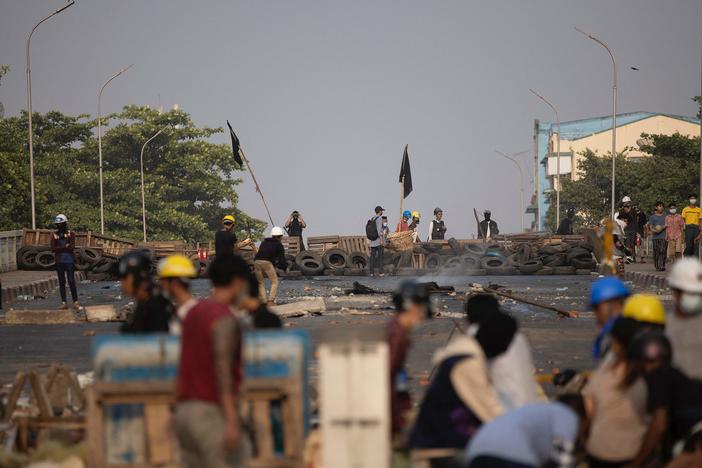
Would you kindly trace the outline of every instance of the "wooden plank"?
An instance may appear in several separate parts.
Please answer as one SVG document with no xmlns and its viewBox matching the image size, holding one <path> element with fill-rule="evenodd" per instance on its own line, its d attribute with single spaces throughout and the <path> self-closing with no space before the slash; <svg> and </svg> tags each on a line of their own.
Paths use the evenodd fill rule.
<svg viewBox="0 0 702 468">
<path fill-rule="evenodd" d="M 255 431 L 256 444 L 258 451 L 257 458 L 264 459 L 269 459 L 274 457 L 274 445 L 271 425 L 270 408 L 270 400 L 254 400 L 252 405 L 253 409 L 253 416 Z"/>
<path fill-rule="evenodd" d="M 32 392 L 41 416 L 45 417 L 49 417 L 53 416 L 53 412 L 51 406 L 44 384 L 40 374 L 36 370 L 32 370 L 29 375 L 30 383 L 32 388 Z"/>
<path fill-rule="evenodd" d="M 87 389 L 86 433 L 88 449 L 88 458 L 89 466 L 96 467 L 102 467 L 105 465 L 104 458 L 104 443 L 103 408 L 97 402 L 97 395 L 93 387 Z"/>
<path fill-rule="evenodd" d="M 10 392 L 5 409 L 5 412 L 3 421 L 9 421 L 16 407 L 17 402 L 23 388 L 26 382 L 27 377 L 26 373 L 22 371 L 18 371 L 16 375 L 15 381 Z"/>
<path fill-rule="evenodd" d="M 145 428 L 147 440 L 146 446 L 148 457 L 148 461 L 153 465 L 159 465 L 173 461 L 173 455 L 174 449 L 168 426 L 170 419 L 170 405 L 165 403 L 151 403 L 144 406 L 144 410 Z"/>
</svg>

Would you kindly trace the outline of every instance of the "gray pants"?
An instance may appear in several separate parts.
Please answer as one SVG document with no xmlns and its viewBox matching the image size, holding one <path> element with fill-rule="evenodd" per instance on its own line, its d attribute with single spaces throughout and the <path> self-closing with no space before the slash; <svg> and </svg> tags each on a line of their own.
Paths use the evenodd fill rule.
<svg viewBox="0 0 702 468">
<path fill-rule="evenodd" d="M 245 467 L 248 454 L 250 450 L 249 443 L 244 429 L 240 424 L 241 436 L 240 447 L 235 451 L 227 451 L 224 444 L 225 422 L 224 415 L 219 405 L 210 402 L 191 400 L 178 403 L 175 412 L 175 426 L 180 452 L 181 467 L 186 468 L 198 468 L 202 467 L 217 468 Z"/>
<path fill-rule="evenodd" d="M 384 274 L 384 247 L 384 246 L 371 247 L 371 253 L 369 262 L 370 264 L 369 269 L 371 274 L 377 273 Z"/>
</svg>

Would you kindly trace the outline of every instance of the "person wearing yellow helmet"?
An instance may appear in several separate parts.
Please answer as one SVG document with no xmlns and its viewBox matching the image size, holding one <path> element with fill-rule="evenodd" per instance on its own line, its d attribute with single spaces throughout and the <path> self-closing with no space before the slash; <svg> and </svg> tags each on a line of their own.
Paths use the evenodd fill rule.
<svg viewBox="0 0 702 468">
<path fill-rule="evenodd" d="M 409 229 L 412 233 L 413 242 L 419 242 L 419 238 L 418 231 L 421 215 L 418 211 L 413 211 L 412 214 L 412 221 L 409 226 Z"/>
<path fill-rule="evenodd" d="M 230 255 L 234 253 L 234 250 L 237 240 L 236 236 L 233 231 L 235 220 L 234 216 L 230 215 L 225 215 L 222 220 L 222 227 L 215 235 L 215 254 L 219 256 L 224 255 Z"/>
<path fill-rule="evenodd" d="M 665 310 L 663 304 L 656 296 L 644 294 L 635 294 L 628 298 L 624 305 L 622 316 L 630 318 L 643 325 L 659 327 L 664 327 L 666 322 Z"/>
<path fill-rule="evenodd" d="M 182 255 L 172 255 L 159 262 L 157 269 L 159 282 L 162 292 L 165 297 L 173 302 L 176 308 L 176 312 L 170 322 L 169 329 L 171 334 L 179 336 L 181 333 L 181 324 L 186 317 L 188 313 L 197 303 L 190 290 L 190 280 L 197 277 L 197 272 L 191 260 Z"/>
</svg>

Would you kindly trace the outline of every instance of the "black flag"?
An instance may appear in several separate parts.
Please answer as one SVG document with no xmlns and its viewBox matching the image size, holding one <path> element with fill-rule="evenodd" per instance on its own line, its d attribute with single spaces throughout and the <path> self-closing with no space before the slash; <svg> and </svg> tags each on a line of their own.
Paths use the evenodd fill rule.
<svg viewBox="0 0 702 468">
<path fill-rule="evenodd" d="M 405 145 L 403 157 L 399 179 L 399 182 L 404 184 L 404 198 L 409 196 L 413 189 L 409 158 L 407 148 L 408 150 L 408 145 Z"/>
<path fill-rule="evenodd" d="M 232 149 L 233 155 L 235 162 L 241 166 L 243 166 L 243 162 L 239 151 L 240 149 L 240 142 L 228 120 L 227 119 L 227 124 L 229 129 L 232 142 Z"/>
</svg>

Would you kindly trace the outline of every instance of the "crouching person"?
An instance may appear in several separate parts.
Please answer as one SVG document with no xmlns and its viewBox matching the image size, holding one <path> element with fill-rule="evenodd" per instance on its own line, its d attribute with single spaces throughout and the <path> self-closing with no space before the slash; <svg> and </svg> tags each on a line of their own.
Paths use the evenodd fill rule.
<svg viewBox="0 0 702 468">
<path fill-rule="evenodd" d="M 242 351 L 242 332 L 238 320 L 232 313 L 230 306 L 247 290 L 249 270 L 245 261 L 237 256 L 216 256 L 209 269 L 209 276 L 213 285 L 211 296 L 201 301 L 190 310 L 182 324 L 181 352 L 178 378 L 175 426 L 180 449 L 182 466 L 187 468 L 204 467 L 243 467 L 248 453 L 248 442 L 242 430 L 239 411 L 239 391 L 243 374 Z"/>
<path fill-rule="evenodd" d="M 481 425 L 489 422 L 503 413 L 503 407 L 489 377 L 488 360 L 504 353 L 508 348 L 516 332 L 517 327 L 514 319 L 500 311 L 491 314 L 482 321 L 474 338 L 465 333 L 456 337 L 442 350 L 438 351 L 434 358 L 435 368 L 434 377 L 426 393 L 411 437 L 410 444 L 416 458 L 424 452 L 432 451 L 433 465 L 440 464 L 448 467 L 461 466 L 463 456 L 462 452 L 473 435 Z M 446 449 L 440 452 L 435 449 Z"/>
</svg>

